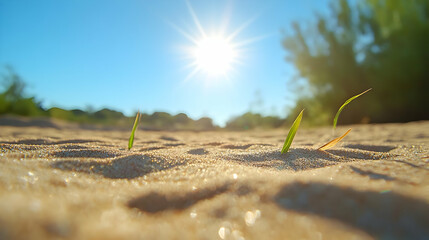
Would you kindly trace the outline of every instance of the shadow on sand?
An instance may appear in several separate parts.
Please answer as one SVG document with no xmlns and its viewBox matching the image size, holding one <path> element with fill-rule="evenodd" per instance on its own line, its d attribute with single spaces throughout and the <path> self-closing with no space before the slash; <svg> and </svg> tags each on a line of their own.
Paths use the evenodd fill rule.
<svg viewBox="0 0 429 240">
<path fill-rule="evenodd" d="M 304 183 L 296 182 L 284 186 L 274 197 L 274 202 L 282 208 L 299 212 L 313 214 L 332 219 L 338 220 L 353 227 L 358 228 L 364 231 L 378 239 L 426 239 L 429 235 L 429 206 L 426 202 L 408 197 L 389 191 L 376 192 L 370 191 L 358 191 L 351 188 L 346 188 L 320 183 Z"/>
<path fill-rule="evenodd" d="M 323 151 L 307 148 L 294 148 L 285 154 L 281 154 L 280 151 L 275 151 L 251 154 L 239 154 L 233 155 L 230 157 L 226 155 L 225 160 L 235 161 L 240 163 L 258 167 L 266 167 L 278 169 L 288 169 L 297 171 L 323 167 L 356 160 L 378 160 L 384 157 L 380 154 L 376 154 L 372 153 L 351 151 L 343 150 Z"/>
<path fill-rule="evenodd" d="M 189 192 L 178 192 L 175 194 L 166 194 L 155 192 L 151 192 L 131 200 L 128 203 L 128 207 L 138 209 L 145 212 L 151 213 L 155 213 L 168 210 L 183 210 L 193 205 L 202 200 L 208 199 L 212 198 L 229 190 L 229 184 L 225 184 L 218 186 L 212 186 L 199 189 Z"/>
<path fill-rule="evenodd" d="M 91 174 L 98 174 L 111 179 L 132 179 L 140 177 L 153 172 L 169 169 L 184 164 L 184 161 L 173 161 L 160 158 L 156 158 L 143 155 L 131 155 L 129 156 L 117 158 L 110 161 L 78 160 L 68 160 L 58 161 L 52 164 L 51 167 L 62 170 L 81 172 Z"/>
<path fill-rule="evenodd" d="M 74 139 L 68 140 L 55 141 L 52 141 L 48 139 L 23 139 L 25 140 L 11 141 L 4 141 L 0 142 L 0 143 L 9 144 L 28 145 L 54 145 L 67 144 L 86 143 L 93 143 L 102 142 L 98 140 Z"/>
<path fill-rule="evenodd" d="M 345 147 L 350 148 L 362 150 L 376 152 L 385 152 L 383 153 L 389 152 L 397 147 L 391 146 L 384 146 L 372 145 L 354 144 L 350 144 L 345 146 Z"/>
</svg>

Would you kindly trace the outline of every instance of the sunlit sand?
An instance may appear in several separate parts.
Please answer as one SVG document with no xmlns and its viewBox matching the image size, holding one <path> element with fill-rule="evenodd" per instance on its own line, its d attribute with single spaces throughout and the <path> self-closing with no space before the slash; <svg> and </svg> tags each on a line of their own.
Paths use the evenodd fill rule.
<svg viewBox="0 0 429 240">
<path fill-rule="evenodd" d="M 1 169 L 0 174 L 0 235 L 4 239 L 191 239 L 397 239 L 421 239 L 429 235 L 428 224 L 429 201 L 428 122 L 353 126 L 353 131 L 334 148 L 324 152 L 315 149 L 331 138 L 331 127 L 315 129 L 301 129 L 287 154 L 279 154 L 287 131 L 211 132 L 154 132 L 138 131 L 132 151 L 127 151 L 128 131 L 83 130 L 74 125 L 55 121 L 44 125 L 28 127 L 0 126 Z M 338 131 L 345 131 L 346 127 L 339 127 Z"/>
</svg>

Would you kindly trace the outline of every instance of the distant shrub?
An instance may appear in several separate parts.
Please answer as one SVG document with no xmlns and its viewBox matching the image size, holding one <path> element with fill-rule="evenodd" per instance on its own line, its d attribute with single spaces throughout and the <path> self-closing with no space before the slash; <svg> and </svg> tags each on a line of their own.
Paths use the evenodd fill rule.
<svg viewBox="0 0 429 240">
<path fill-rule="evenodd" d="M 234 118 L 227 122 L 226 126 L 225 128 L 229 130 L 246 130 L 260 128 L 266 129 L 275 128 L 281 127 L 285 122 L 285 120 L 280 118 L 276 116 L 265 116 L 265 117 L 260 114 L 248 112 L 240 116 Z"/>
</svg>

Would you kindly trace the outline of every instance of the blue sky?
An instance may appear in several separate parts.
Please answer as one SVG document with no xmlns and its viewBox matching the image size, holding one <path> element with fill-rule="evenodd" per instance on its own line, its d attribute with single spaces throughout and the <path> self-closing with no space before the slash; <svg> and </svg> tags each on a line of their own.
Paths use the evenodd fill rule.
<svg viewBox="0 0 429 240">
<path fill-rule="evenodd" d="M 185 49 L 195 44 L 182 33 L 198 38 L 200 34 L 185 0 L 156 1 L 144 0 L 81 0 L 69 1 L 47 0 L 0 0 L 0 66 L 11 65 L 28 84 L 28 93 L 37 97 L 45 107 L 57 106 L 68 109 L 92 107 L 96 109 L 107 107 L 131 115 L 138 109 L 144 112 L 165 111 L 174 114 L 183 112 L 194 118 L 205 116 L 211 117 L 215 123 L 222 125 L 229 119 L 250 110 L 284 117 L 287 113 L 286 106 L 293 106 L 296 95 L 287 85 L 296 72 L 293 65 L 284 61 L 286 53 L 281 44 L 284 33 L 290 33 L 291 21 L 312 22 L 315 12 L 327 14 L 329 0 L 303 0 L 299 1 L 285 0 L 192 0 L 188 1 L 206 34 L 217 32 L 223 25 L 225 37 L 247 23 L 246 27 L 232 39 L 231 43 L 248 42 L 239 48 L 238 56 L 241 63 L 231 65 L 232 70 L 224 76 L 213 77 L 201 72 L 189 77 L 193 70 L 189 53 Z"/>
</svg>

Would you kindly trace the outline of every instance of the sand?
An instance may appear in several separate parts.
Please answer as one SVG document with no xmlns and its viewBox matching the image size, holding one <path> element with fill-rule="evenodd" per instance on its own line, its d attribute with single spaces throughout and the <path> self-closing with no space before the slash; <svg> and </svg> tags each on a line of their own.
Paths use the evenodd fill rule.
<svg viewBox="0 0 429 240">
<path fill-rule="evenodd" d="M 21 118 L 15 127 L 12 121 L 1 121 L 0 132 L 0 239 L 429 239 L 429 121 L 397 124 L 362 125 L 339 127 L 336 135 L 342 134 L 351 126 L 352 132 L 332 149 L 325 152 L 315 149 L 332 139 L 332 128 L 299 129 L 289 153 L 283 155 L 279 154 L 288 130 L 233 132 L 137 132 L 134 148 L 129 152 L 126 148 L 130 131 L 98 130 L 52 121 L 34 124 Z"/>
</svg>

